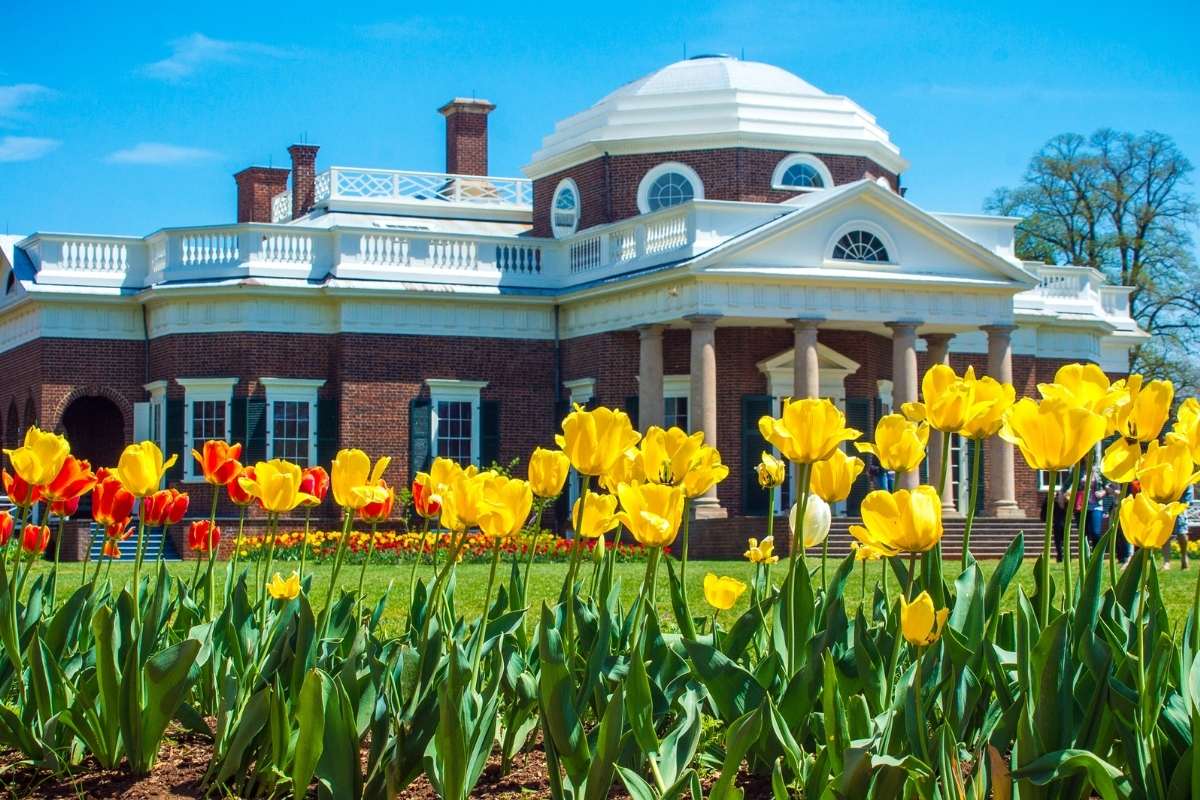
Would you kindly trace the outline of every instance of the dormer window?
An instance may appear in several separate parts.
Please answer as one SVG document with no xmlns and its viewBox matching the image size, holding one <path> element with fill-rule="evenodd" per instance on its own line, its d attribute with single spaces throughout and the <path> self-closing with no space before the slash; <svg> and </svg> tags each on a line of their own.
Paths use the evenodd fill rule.
<svg viewBox="0 0 1200 800">
<path fill-rule="evenodd" d="M 789 191 L 812 191 L 833 187 L 832 176 L 827 166 L 819 159 L 809 154 L 797 153 L 785 157 L 777 165 L 772 178 L 772 188 Z"/>
<path fill-rule="evenodd" d="M 833 249 L 832 258 L 836 260 L 855 261 L 873 263 L 880 262 L 885 263 L 890 261 L 889 255 L 885 245 L 876 235 L 868 231 L 859 229 L 850 231 L 839 238 Z"/>
<path fill-rule="evenodd" d="M 695 199 L 703 199 L 703 186 L 698 174 L 691 168 L 681 163 L 669 162 L 656 166 L 644 176 L 639 186 L 638 197 L 639 210 L 643 213 L 648 213 L 682 204 Z"/>
<path fill-rule="evenodd" d="M 568 178 L 559 182 L 553 197 L 551 211 L 551 225 L 554 236 L 558 238 L 571 235 L 577 230 L 580 211 L 580 203 L 578 189 L 574 181 Z"/>
</svg>

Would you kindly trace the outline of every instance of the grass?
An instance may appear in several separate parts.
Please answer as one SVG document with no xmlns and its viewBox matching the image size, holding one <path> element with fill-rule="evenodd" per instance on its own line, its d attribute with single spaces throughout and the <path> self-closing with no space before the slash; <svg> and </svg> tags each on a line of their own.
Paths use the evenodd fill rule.
<svg viewBox="0 0 1200 800">
<path fill-rule="evenodd" d="M 365 594 L 373 601 L 391 589 L 384 617 L 385 629 L 395 633 L 403 622 L 406 612 L 410 564 L 368 566 L 364 582 Z M 1181 626 L 1191 606 L 1197 578 L 1197 568 L 1179 571 L 1177 560 L 1170 571 L 1162 572 L 1159 557 L 1161 589 L 1171 622 Z M 688 565 L 687 586 L 694 614 L 710 613 L 701 589 L 704 575 L 709 572 L 750 581 L 754 566 L 742 561 L 693 561 Z M 486 564 L 464 563 L 457 566 L 455 601 L 458 612 L 471 619 L 481 613 L 489 568 Z M 532 568 L 528 596 L 531 607 L 537 609 L 543 600 L 556 600 L 568 565 L 561 563 L 537 563 Z M 641 584 L 645 569 L 643 563 L 620 563 L 616 571 L 625 604 L 631 603 Z M 330 564 L 311 565 L 313 604 L 319 608 L 324 604 L 331 572 Z M 656 605 L 665 626 L 673 624 L 665 566 L 660 565 L 656 587 Z M 62 564 L 60 597 L 79 584 L 81 564 Z M 856 565 L 845 594 L 850 609 L 857 607 L 862 595 L 861 565 Z M 345 565 L 339 577 L 339 585 L 346 590 L 355 590 L 359 579 L 359 565 Z M 1031 594 L 1034 588 L 1033 559 L 1024 562 L 1015 581 Z M 881 561 L 867 564 L 867 592 L 871 594 L 882 573 Z M 127 580 L 133 571 L 130 562 L 113 565 L 111 578 L 115 583 Z M 169 565 L 171 573 L 190 581 L 195 565 L 175 562 Z M 732 611 L 722 613 L 721 620 L 726 626 L 748 606 L 748 592 Z M 958 560 L 946 560 L 944 571 L 947 581 L 953 581 L 959 572 Z M 277 562 L 272 570 L 287 575 L 299 565 L 294 562 Z M 783 560 L 772 569 L 775 582 L 781 581 L 787 566 Z M 1004 608 L 1014 608 L 1016 594 L 1015 583 L 1004 599 Z M 814 580 L 820 583 L 819 558 L 809 557 L 809 567 L 815 571 Z M 985 576 L 990 575 L 998 561 L 979 562 Z M 509 565 L 502 565 L 496 583 L 507 582 Z M 586 581 L 590 576 L 591 565 L 584 563 L 579 571 Z M 1061 564 L 1055 564 L 1054 580 L 1062 586 Z M 894 575 L 888 575 L 891 594 L 898 590 Z M 431 568 L 425 563 L 417 573 L 428 578 Z M 838 564 L 832 558 L 827 568 L 831 577 Z M 217 581 L 223 584 L 223 565 L 219 565 Z M 49 564 L 42 563 L 37 571 L 47 571 Z M 251 563 L 251 589 L 255 587 Z"/>
</svg>

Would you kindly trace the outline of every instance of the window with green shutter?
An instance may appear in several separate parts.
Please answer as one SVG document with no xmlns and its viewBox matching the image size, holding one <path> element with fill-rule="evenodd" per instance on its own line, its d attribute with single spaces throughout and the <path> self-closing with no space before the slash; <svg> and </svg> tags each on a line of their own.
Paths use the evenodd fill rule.
<svg viewBox="0 0 1200 800">
<path fill-rule="evenodd" d="M 767 516 L 769 509 L 768 493 L 759 486 L 755 469 L 760 460 L 762 452 L 771 450 L 759 431 L 758 422 L 761 417 L 773 414 L 774 398 L 769 395 L 757 395 L 749 394 L 743 396 L 741 401 L 742 509 L 744 516 Z"/>
</svg>

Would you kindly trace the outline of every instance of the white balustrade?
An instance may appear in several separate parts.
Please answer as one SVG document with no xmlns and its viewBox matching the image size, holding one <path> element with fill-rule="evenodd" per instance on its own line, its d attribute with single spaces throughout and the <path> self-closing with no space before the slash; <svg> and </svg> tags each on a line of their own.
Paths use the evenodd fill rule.
<svg viewBox="0 0 1200 800">
<path fill-rule="evenodd" d="M 315 202 L 322 203 L 331 200 L 351 200 L 456 203 L 472 205 L 503 206 L 529 209 L 532 204 L 532 184 L 528 179 L 487 176 L 479 176 L 392 170 L 333 167 L 315 177 Z"/>
<path fill-rule="evenodd" d="M 687 245 L 689 240 L 686 214 L 679 214 L 650 222 L 646 227 L 646 240 L 645 251 L 647 255 L 654 255 L 674 250 Z"/>
<path fill-rule="evenodd" d="M 496 266 L 500 271 L 533 274 L 539 274 L 542 270 L 542 248 L 538 246 L 521 244 L 496 244 Z"/>
<path fill-rule="evenodd" d="M 311 236 L 300 234 L 264 234 L 256 257 L 261 261 L 288 264 L 311 264 L 313 255 L 313 240 Z"/>
<path fill-rule="evenodd" d="M 570 269 L 573 273 L 597 268 L 605 264 L 603 242 L 603 236 L 590 236 L 571 243 L 568 248 Z"/>
<path fill-rule="evenodd" d="M 235 231 L 215 231 L 213 232 L 183 235 L 179 240 L 180 263 L 187 266 L 212 265 L 221 265 L 240 262 L 240 252 L 238 236 Z"/>
<path fill-rule="evenodd" d="M 451 269 L 475 269 L 479 267 L 477 243 L 470 239 L 433 238 L 428 240 L 429 266 Z"/>
<path fill-rule="evenodd" d="M 128 247 L 126 243 L 91 239 L 69 239 L 62 242 L 61 250 L 60 267 L 64 269 L 116 273 L 125 271 L 128 266 Z"/>
<path fill-rule="evenodd" d="M 359 261 L 366 264 L 381 266 L 408 266 L 410 262 L 411 247 L 409 238 L 396 235 L 365 234 L 359 237 Z"/>
</svg>

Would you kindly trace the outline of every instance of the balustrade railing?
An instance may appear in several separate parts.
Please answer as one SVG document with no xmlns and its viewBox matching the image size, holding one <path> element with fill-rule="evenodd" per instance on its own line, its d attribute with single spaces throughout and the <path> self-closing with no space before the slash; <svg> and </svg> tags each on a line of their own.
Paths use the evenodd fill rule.
<svg viewBox="0 0 1200 800">
<path fill-rule="evenodd" d="M 529 209 L 532 205 L 532 182 L 526 179 L 393 170 L 332 167 L 316 176 L 315 185 L 315 202 L 322 203 L 331 200 L 400 201 L 407 202 L 452 203 L 472 205 L 503 206 Z"/>
<path fill-rule="evenodd" d="M 285 189 L 272 197 L 271 208 L 271 219 L 272 223 L 282 223 L 291 220 L 292 216 L 292 194 L 290 190 Z"/>
</svg>

